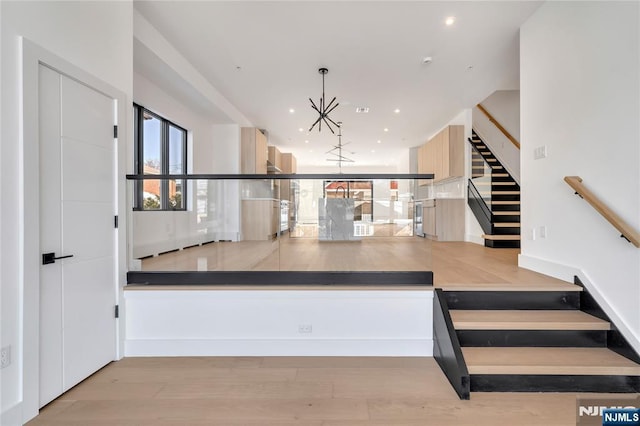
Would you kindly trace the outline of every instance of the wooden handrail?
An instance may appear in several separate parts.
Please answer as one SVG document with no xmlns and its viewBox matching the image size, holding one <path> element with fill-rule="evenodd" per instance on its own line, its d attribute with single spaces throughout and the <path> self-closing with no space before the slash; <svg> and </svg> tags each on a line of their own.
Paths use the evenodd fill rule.
<svg viewBox="0 0 640 426">
<path fill-rule="evenodd" d="M 636 246 L 640 248 L 640 233 L 634 229 L 619 216 L 609 208 L 588 189 L 584 185 L 581 178 L 577 176 L 566 176 L 564 179 L 566 183 L 574 189 L 579 196 L 587 201 L 597 211 L 614 226 L 617 230 L 621 232 L 621 236 Z"/>
<path fill-rule="evenodd" d="M 484 108 L 481 104 L 477 104 L 478 109 L 486 115 L 490 122 L 494 124 L 511 142 L 518 149 L 520 149 L 520 144 L 502 125 Z"/>
</svg>

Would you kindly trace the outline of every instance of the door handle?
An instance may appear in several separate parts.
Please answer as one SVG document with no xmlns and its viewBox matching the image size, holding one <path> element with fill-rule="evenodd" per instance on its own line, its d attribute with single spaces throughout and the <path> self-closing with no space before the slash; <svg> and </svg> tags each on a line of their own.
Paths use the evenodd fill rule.
<svg viewBox="0 0 640 426">
<path fill-rule="evenodd" d="M 55 257 L 55 252 L 50 252 L 52 253 L 44 253 L 42 256 L 42 263 L 43 265 L 55 263 L 56 260 L 62 259 L 69 258 L 73 257 L 73 255 L 68 255 L 57 257 Z"/>
</svg>

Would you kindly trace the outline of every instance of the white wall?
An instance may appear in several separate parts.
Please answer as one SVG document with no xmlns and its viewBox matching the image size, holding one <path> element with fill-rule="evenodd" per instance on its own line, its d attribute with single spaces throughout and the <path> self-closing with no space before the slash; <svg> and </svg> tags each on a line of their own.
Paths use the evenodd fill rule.
<svg viewBox="0 0 640 426">
<path fill-rule="evenodd" d="M 252 291 L 215 289 L 202 291 L 195 290 L 175 291 L 168 290 L 146 291 L 127 291 L 125 295 L 128 306 L 126 356 L 432 356 L 433 346 L 433 292 L 429 290 L 392 291 L 380 290 L 256 290 Z M 311 325 L 312 333 L 299 333 L 299 325 Z"/>
<path fill-rule="evenodd" d="M 207 186 L 208 199 L 206 205 L 217 204 L 220 208 L 208 210 L 207 220 L 199 221 L 197 215 L 196 182 L 188 183 L 187 212 L 132 212 L 132 259 L 151 255 L 208 241 L 225 239 L 237 240 L 239 231 L 239 194 L 236 183 L 229 181 L 222 186 Z M 234 124 L 217 124 L 194 108 L 184 104 L 174 98 L 144 76 L 138 73 L 133 73 L 133 93 L 135 102 L 188 130 L 188 173 L 201 174 L 238 173 L 240 147 L 239 126 Z"/>
<path fill-rule="evenodd" d="M 22 224 L 26 215 L 32 216 L 38 212 L 26 211 L 21 207 L 24 195 L 22 184 L 22 147 L 21 106 L 20 35 L 125 93 L 130 102 L 132 91 L 132 3 L 127 1 L 115 2 L 12 2 L 0 1 L 1 15 L 2 118 L 1 145 L 2 237 L 0 247 L 3 255 L 0 261 L 2 279 L 1 346 L 12 345 L 12 365 L 1 371 L 1 424 L 13 425 L 37 415 L 37 382 L 23 377 L 23 367 L 29 369 L 35 360 L 37 369 L 37 348 L 23 348 L 23 311 L 25 301 L 33 292 L 24 290 L 38 284 L 24 281 L 22 267 L 24 260 L 22 253 L 24 231 Z M 131 122 L 123 124 L 124 136 L 131 134 Z M 131 117 L 130 107 L 125 106 L 128 110 L 126 117 Z M 27 340 L 33 340 L 34 335 L 29 335 Z"/>
<path fill-rule="evenodd" d="M 618 232 L 572 190 L 562 179 L 568 175 L 582 176 L 586 186 L 636 229 L 640 229 L 640 102 L 639 28 L 640 4 L 636 2 L 546 2 L 521 28 L 521 77 L 522 252 L 519 265 L 568 280 L 575 274 L 580 275 L 635 348 L 640 352 L 640 251 L 620 237 Z M 548 158 L 533 160 L 534 148 L 547 145 Z M 531 240 L 532 229 L 539 231 L 540 226 L 547 226 L 547 238 Z"/>
<path fill-rule="evenodd" d="M 520 136 L 520 90 L 498 90 L 481 102 L 482 106 L 519 142 Z"/>
<path fill-rule="evenodd" d="M 520 183 L 520 151 L 477 107 L 473 109 L 473 127 L 478 134 L 487 145 L 493 153 L 517 182 Z M 516 140 L 520 141 L 520 92 L 516 90 L 506 90 L 504 91 L 497 91 L 480 103 L 485 107 L 485 108 Z"/>
</svg>

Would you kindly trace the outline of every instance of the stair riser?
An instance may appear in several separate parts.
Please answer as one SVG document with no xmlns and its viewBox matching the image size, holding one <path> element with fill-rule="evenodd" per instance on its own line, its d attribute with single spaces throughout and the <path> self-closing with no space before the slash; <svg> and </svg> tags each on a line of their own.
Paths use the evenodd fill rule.
<svg viewBox="0 0 640 426">
<path fill-rule="evenodd" d="M 493 226 L 491 234 L 498 235 L 520 235 L 520 227 L 497 227 Z"/>
<path fill-rule="evenodd" d="M 606 347 L 607 337 L 607 330 L 456 330 L 461 346 L 466 347 Z"/>
<path fill-rule="evenodd" d="M 497 204 L 493 204 L 491 207 L 492 211 L 520 211 L 521 204 L 509 204 L 505 205 Z"/>
<path fill-rule="evenodd" d="M 491 186 L 491 191 L 518 191 L 520 190 L 519 186 L 515 185 L 502 185 L 498 184 L 494 181 L 492 185 Z"/>
<path fill-rule="evenodd" d="M 555 310 L 578 309 L 580 300 L 579 292 L 549 291 L 445 291 L 444 294 L 449 309 L 490 310 L 539 309 Z"/>
<path fill-rule="evenodd" d="M 514 240 L 516 241 L 509 241 L 489 240 L 485 240 L 485 247 L 494 248 L 520 248 L 520 241 Z"/>
<path fill-rule="evenodd" d="M 610 393 L 631 393 L 640 392 L 640 377 L 634 376 L 611 376 L 603 375 L 591 376 L 569 375 L 476 375 L 472 374 L 470 388 L 471 392 L 587 392 Z"/>
<path fill-rule="evenodd" d="M 512 177 L 508 176 L 503 177 L 497 176 L 492 176 L 492 181 L 497 182 L 515 182 Z M 516 186 L 519 190 L 519 184 L 518 186 L 516 182 Z"/>
<path fill-rule="evenodd" d="M 520 201 L 520 194 L 491 194 L 491 199 L 494 201 Z"/>
<path fill-rule="evenodd" d="M 493 223 L 514 222 L 519 222 L 521 216 L 519 215 L 493 215 Z"/>
</svg>

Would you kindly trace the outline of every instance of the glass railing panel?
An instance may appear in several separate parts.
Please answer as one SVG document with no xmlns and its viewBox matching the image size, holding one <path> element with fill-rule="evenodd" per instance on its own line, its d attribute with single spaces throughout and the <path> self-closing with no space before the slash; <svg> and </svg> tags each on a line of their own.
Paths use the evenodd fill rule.
<svg viewBox="0 0 640 426">
<path fill-rule="evenodd" d="M 414 210 L 415 190 L 418 186 L 415 178 L 390 178 L 342 179 L 338 174 L 319 178 L 282 179 L 264 178 L 243 179 L 223 178 L 196 179 L 182 176 L 178 179 L 129 180 L 128 188 L 131 205 L 129 233 L 129 264 L 132 271 L 182 272 L 201 271 L 431 271 L 430 240 L 414 236 L 415 220 Z M 152 209 L 138 208 L 151 193 L 161 201 Z M 154 188 L 146 182 L 155 182 Z M 179 202 L 170 203 L 171 197 Z M 167 203 L 161 202 L 164 194 Z"/>
<path fill-rule="evenodd" d="M 471 168 L 472 166 L 471 175 L 471 180 L 474 184 L 481 197 L 489 207 L 491 206 L 492 196 L 492 169 L 488 162 L 480 155 L 476 148 L 472 146 Z"/>
</svg>

